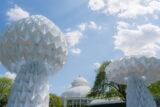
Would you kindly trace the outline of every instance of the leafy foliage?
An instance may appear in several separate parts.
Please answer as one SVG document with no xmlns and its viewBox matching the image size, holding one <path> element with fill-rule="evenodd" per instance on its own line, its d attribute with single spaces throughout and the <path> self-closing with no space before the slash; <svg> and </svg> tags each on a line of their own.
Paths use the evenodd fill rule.
<svg viewBox="0 0 160 107">
<path fill-rule="evenodd" d="M 10 92 L 12 85 L 12 79 L 7 78 L 3 77 L 1 78 L 0 79 L 0 107 L 5 107 L 5 106 L 7 103 Z"/>
<path fill-rule="evenodd" d="M 106 66 L 108 66 L 110 62 L 106 62 L 102 64 L 100 68 L 96 71 L 97 73 L 96 80 L 95 80 L 93 88 L 92 87 L 90 94 L 89 92 L 88 97 L 103 97 L 104 99 L 104 95 L 106 88 L 106 76 L 105 71 L 104 71 Z"/>
<path fill-rule="evenodd" d="M 126 86 L 124 85 L 120 85 L 116 83 L 109 81 L 106 76 L 105 69 L 111 62 L 104 62 L 98 70 L 96 70 L 97 74 L 95 82 L 93 88 L 92 87 L 90 94 L 89 92 L 88 97 L 93 97 L 106 98 L 119 97 L 123 100 L 126 100 L 126 91 L 125 93 Z"/>
<path fill-rule="evenodd" d="M 49 107 L 62 107 L 62 100 L 59 98 L 61 97 L 59 97 L 54 94 L 49 94 L 50 97 L 49 102 Z"/>
<path fill-rule="evenodd" d="M 160 81 L 158 81 L 152 84 L 148 87 L 153 96 L 160 96 Z"/>
<path fill-rule="evenodd" d="M 108 91 L 107 91 L 105 96 L 107 96 L 107 98 L 113 98 L 119 96 L 121 96 L 121 94 L 116 90 L 112 88 Z"/>
<path fill-rule="evenodd" d="M 95 80 L 93 88 L 92 87 L 90 94 L 89 92 L 88 97 L 92 97 L 105 98 L 110 99 L 115 97 L 119 97 L 123 100 L 126 100 L 126 85 L 121 85 L 108 80 L 106 76 L 105 69 L 111 62 L 104 62 L 98 70 L 96 70 L 97 73 L 96 80 Z M 156 96 L 154 97 L 160 96 L 160 81 L 158 81 L 152 84 L 148 87 L 153 96 Z"/>
</svg>

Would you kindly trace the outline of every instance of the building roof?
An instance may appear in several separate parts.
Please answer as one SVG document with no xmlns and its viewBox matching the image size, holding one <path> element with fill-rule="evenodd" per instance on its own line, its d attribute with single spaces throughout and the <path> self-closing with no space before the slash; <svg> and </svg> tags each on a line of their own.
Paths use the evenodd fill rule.
<svg viewBox="0 0 160 107">
<path fill-rule="evenodd" d="M 91 89 L 89 86 L 89 82 L 84 78 L 81 76 L 79 76 L 79 77 L 75 79 L 72 83 L 72 84 L 71 88 L 70 88 L 63 92 L 61 96 L 64 97 L 84 97 L 88 94 Z"/>
<path fill-rule="evenodd" d="M 92 100 L 90 103 L 90 105 L 96 105 L 109 104 L 120 103 L 124 102 L 120 100 L 111 100 L 99 99 L 95 99 L 97 100 Z"/>
</svg>

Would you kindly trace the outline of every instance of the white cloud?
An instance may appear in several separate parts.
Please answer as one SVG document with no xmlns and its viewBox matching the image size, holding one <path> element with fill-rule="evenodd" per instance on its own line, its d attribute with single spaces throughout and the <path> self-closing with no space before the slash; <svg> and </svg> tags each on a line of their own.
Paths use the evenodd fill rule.
<svg viewBox="0 0 160 107">
<path fill-rule="evenodd" d="M 67 28 L 66 30 L 67 32 L 71 31 L 71 28 Z"/>
<path fill-rule="evenodd" d="M 18 6 L 16 5 L 15 4 L 14 8 L 9 9 L 6 14 L 8 15 L 6 16 L 8 16 L 10 21 L 16 21 L 23 18 L 29 17 L 29 13 Z"/>
<path fill-rule="evenodd" d="M 4 77 L 6 77 L 14 80 L 16 78 L 16 74 L 14 73 L 6 72 Z"/>
<path fill-rule="evenodd" d="M 97 26 L 95 22 L 94 21 L 90 21 L 89 26 L 89 28 L 93 29 L 97 29 Z"/>
<path fill-rule="evenodd" d="M 99 11 L 106 14 L 115 15 L 122 18 L 136 18 L 138 16 L 144 16 L 148 14 L 154 15 L 155 10 L 156 11 L 160 11 L 160 1 L 158 0 L 90 0 L 88 4 L 88 6 L 89 6 L 91 10 L 95 11 Z"/>
<path fill-rule="evenodd" d="M 100 63 L 96 62 L 92 64 L 97 68 L 98 68 L 102 65 Z"/>
<path fill-rule="evenodd" d="M 74 54 L 80 54 L 81 52 L 82 51 L 78 48 L 75 48 L 75 45 L 79 44 L 81 38 L 83 38 L 83 35 L 84 31 L 88 30 L 89 29 L 100 30 L 105 29 L 107 28 L 98 25 L 93 21 L 91 21 L 87 23 L 82 23 L 76 26 L 77 27 L 79 28 L 76 30 L 71 30 L 70 28 L 66 29 L 67 33 L 66 31 L 65 36 L 66 37 L 68 44 L 69 42 L 70 51 Z"/>
<path fill-rule="evenodd" d="M 100 30 L 105 29 L 105 27 L 99 26 L 93 21 L 88 22 L 90 23 L 82 23 L 78 25 L 78 28 L 82 31 L 84 31 L 88 29 Z"/>
<path fill-rule="evenodd" d="M 117 34 L 114 36 L 115 40 L 115 48 L 120 50 L 123 51 L 126 56 L 135 55 L 141 55 L 152 56 L 156 56 L 158 51 L 160 51 L 160 44 L 159 46 L 160 40 L 160 27 L 150 24 L 143 24 L 145 25 L 137 26 L 137 29 L 121 28 L 119 28 Z"/>
<path fill-rule="evenodd" d="M 141 16 L 149 14 L 154 14 L 155 11 L 160 11 L 160 2 L 156 0 L 120 0 L 122 1 L 116 0 L 108 0 L 107 7 L 105 11 L 103 12 L 109 12 L 107 13 L 114 15 L 112 14 L 116 14 L 119 16 L 117 17 L 126 18 L 136 18 L 136 17 L 141 15 Z"/>
<path fill-rule="evenodd" d="M 88 6 L 91 10 L 96 11 L 101 9 L 104 8 L 105 5 L 104 0 L 89 0 L 88 5 Z"/>
<path fill-rule="evenodd" d="M 73 48 L 72 50 L 71 48 L 71 52 L 74 54 L 80 54 L 81 52 L 81 50 L 77 48 Z"/>
<path fill-rule="evenodd" d="M 149 7 L 151 6 L 143 6 L 141 3 L 142 0 L 121 0 L 119 3 L 119 0 L 108 0 L 107 7 L 108 8 L 104 11 L 109 13 L 112 14 L 118 14 L 119 17 L 126 18 L 136 18 L 137 15 L 144 15 L 149 13 L 153 13 L 153 10 Z"/>
<path fill-rule="evenodd" d="M 128 28 L 129 26 L 129 24 L 125 22 L 121 21 L 117 23 L 117 29 Z"/>
<path fill-rule="evenodd" d="M 83 36 L 83 35 L 80 31 L 76 30 L 74 31 L 68 32 L 64 35 L 67 37 L 67 41 L 69 42 L 70 46 L 74 46 L 79 43 L 79 41 Z"/>
<path fill-rule="evenodd" d="M 159 17 L 158 15 L 154 15 L 153 17 L 156 21 Z"/>
<path fill-rule="evenodd" d="M 87 24 L 85 23 L 80 23 L 82 24 L 78 25 L 78 27 L 81 31 L 85 31 L 87 26 Z"/>
</svg>

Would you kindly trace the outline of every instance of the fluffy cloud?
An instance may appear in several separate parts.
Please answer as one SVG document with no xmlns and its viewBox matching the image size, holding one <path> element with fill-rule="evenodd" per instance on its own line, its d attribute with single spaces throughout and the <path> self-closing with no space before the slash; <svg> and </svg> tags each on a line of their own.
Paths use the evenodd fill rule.
<svg viewBox="0 0 160 107">
<path fill-rule="evenodd" d="M 159 17 L 158 15 L 154 15 L 153 17 L 156 21 Z"/>
<path fill-rule="evenodd" d="M 78 27 L 81 31 L 85 31 L 87 26 L 87 24 L 86 23 L 82 23 L 78 25 Z"/>
<path fill-rule="evenodd" d="M 143 16 L 149 14 L 155 15 L 154 14 L 155 11 L 160 11 L 160 1 L 158 0 L 90 0 L 88 4 L 91 10 L 96 11 L 94 10 L 99 10 L 104 13 L 106 13 L 112 15 L 117 15 L 118 17 L 125 18 L 136 18 L 138 16 Z"/>
<path fill-rule="evenodd" d="M 100 26 L 99 26 L 93 21 L 88 22 L 90 23 L 82 23 L 77 26 L 81 31 L 84 31 L 88 29 L 100 30 L 104 27 Z"/>
<path fill-rule="evenodd" d="M 83 35 L 80 31 L 76 30 L 75 31 L 71 31 L 66 33 L 65 36 L 66 36 L 68 43 L 69 41 L 70 46 L 74 46 L 79 43 L 79 41 L 83 36 Z"/>
<path fill-rule="evenodd" d="M 121 0 L 119 3 L 119 0 L 108 0 L 107 7 L 105 11 L 103 12 L 107 12 L 111 14 L 116 14 L 119 16 L 117 17 L 126 18 L 136 18 L 136 17 L 141 15 L 141 16 L 149 14 L 153 14 L 156 11 L 160 11 L 160 2 L 155 0 Z"/>
<path fill-rule="evenodd" d="M 77 28 L 78 26 L 78 30 L 76 27 L 77 30 L 71 30 L 70 28 L 66 29 L 67 33 L 66 31 L 65 36 L 69 44 L 70 50 L 73 54 L 80 54 L 81 52 L 82 51 L 78 48 L 75 48 L 75 46 L 79 43 L 81 38 L 83 38 L 83 35 L 84 31 L 85 31 L 89 29 L 98 30 L 106 29 L 107 28 L 98 25 L 93 21 L 91 21 L 87 23 L 82 23 L 76 26 Z"/>
<path fill-rule="evenodd" d="M 28 12 L 23 10 L 23 9 L 16 5 L 15 4 L 14 8 L 9 9 L 6 14 L 9 18 L 10 21 L 16 21 L 23 18 L 29 17 L 29 13 Z"/>
<path fill-rule="evenodd" d="M 16 74 L 14 73 L 6 72 L 4 77 L 6 77 L 14 80 L 16 78 Z"/>
<path fill-rule="evenodd" d="M 121 21 L 117 23 L 117 29 L 128 28 L 129 26 L 129 24 L 125 22 Z"/>
<path fill-rule="evenodd" d="M 96 29 L 101 30 L 102 27 L 101 26 L 97 26 L 95 22 L 94 21 L 90 21 L 89 25 L 87 26 L 91 29 Z"/>
<path fill-rule="evenodd" d="M 120 50 L 123 51 L 126 56 L 135 55 L 141 55 L 152 56 L 156 56 L 157 53 L 160 49 L 160 44 L 159 46 L 160 40 L 160 27 L 150 24 L 143 24 L 145 25 L 137 26 L 137 29 L 130 29 L 126 27 L 119 27 L 122 25 L 118 25 L 117 28 L 118 30 L 116 35 L 114 36 L 115 40 L 115 48 Z"/>
<path fill-rule="evenodd" d="M 80 54 L 81 52 L 81 50 L 77 48 L 73 48 L 72 50 L 71 48 L 71 52 L 75 54 Z"/>
<path fill-rule="evenodd" d="M 98 68 L 102 65 L 100 63 L 96 62 L 92 64 L 97 68 Z"/>
<path fill-rule="evenodd" d="M 88 5 L 88 6 L 91 10 L 96 11 L 101 9 L 104 8 L 105 5 L 104 0 L 89 0 Z"/>
</svg>

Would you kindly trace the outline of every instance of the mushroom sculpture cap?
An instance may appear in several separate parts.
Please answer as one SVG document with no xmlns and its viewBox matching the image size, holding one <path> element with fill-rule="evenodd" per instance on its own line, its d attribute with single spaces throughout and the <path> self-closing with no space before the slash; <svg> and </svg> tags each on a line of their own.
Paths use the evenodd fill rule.
<svg viewBox="0 0 160 107">
<path fill-rule="evenodd" d="M 160 80 L 160 59 L 158 59 L 154 57 L 147 57 L 143 56 L 139 57 L 135 56 L 130 56 L 132 57 L 125 57 L 118 60 L 116 60 L 109 64 L 109 66 L 105 68 L 107 78 L 110 80 L 120 84 L 127 84 L 127 82 L 126 80 L 131 76 L 137 76 L 141 78 L 147 82 L 145 83 L 149 83 L 149 84 L 157 81 Z"/>
<path fill-rule="evenodd" d="M 45 17 L 40 15 L 35 15 L 30 17 L 22 19 L 14 23 L 5 29 L 0 37 L 0 60 L 2 63 L 9 71 L 17 73 L 20 69 L 22 65 L 30 61 L 37 61 L 44 64 L 47 72 L 50 76 L 56 73 L 64 64 L 67 58 L 68 53 L 68 49 L 63 34 L 60 30 L 55 24 Z"/>
</svg>

